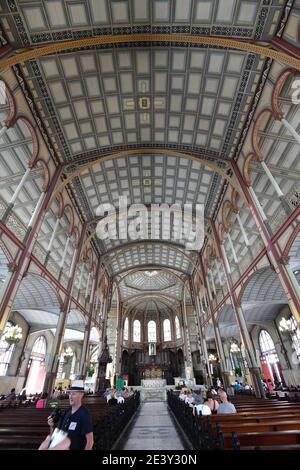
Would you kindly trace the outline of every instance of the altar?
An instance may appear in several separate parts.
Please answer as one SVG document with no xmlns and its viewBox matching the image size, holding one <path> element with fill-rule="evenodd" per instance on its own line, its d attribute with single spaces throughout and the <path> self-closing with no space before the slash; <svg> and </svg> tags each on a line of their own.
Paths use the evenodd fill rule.
<svg viewBox="0 0 300 470">
<path fill-rule="evenodd" d="M 141 401 L 166 401 L 166 393 L 167 389 L 166 384 L 166 380 L 164 379 L 145 379 L 141 380 L 141 391 L 140 389 L 141 397 Z"/>
<path fill-rule="evenodd" d="M 142 387 L 147 388 L 158 388 L 165 387 L 166 385 L 166 380 L 164 379 L 143 379 L 145 380 L 141 380 L 141 383 Z"/>
</svg>

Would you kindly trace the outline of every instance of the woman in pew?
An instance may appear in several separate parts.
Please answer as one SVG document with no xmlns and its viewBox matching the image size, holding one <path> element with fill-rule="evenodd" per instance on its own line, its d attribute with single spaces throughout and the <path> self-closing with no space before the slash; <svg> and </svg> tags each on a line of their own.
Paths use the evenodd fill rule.
<svg viewBox="0 0 300 470">
<path fill-rule="evenodd" d="M 46 406 L 48 394 L 47 393 L 43 393 L 41 396 L 41 398 L 37 401 L 36 406 L 36 408 L 41 409 L 45 408 Z"/>
<path fill-rule="evenodd" d="M 211 392 L 207 392 L 207 397 L 205 401 L 205 405 L 209 407 L 212 413 L 216 413 L 219 407 L 219 405 L 218 401 L 213 398 L 213 394 Z"/>
</svg>

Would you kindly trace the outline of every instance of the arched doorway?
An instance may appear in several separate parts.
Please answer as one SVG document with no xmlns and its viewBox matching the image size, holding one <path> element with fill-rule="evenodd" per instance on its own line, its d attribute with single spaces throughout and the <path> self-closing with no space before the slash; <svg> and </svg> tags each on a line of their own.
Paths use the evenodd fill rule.
<svg viewBox="0 0 300 470">
<path fill-rule="evenodd" d="M 25 387 L 27 394 L 33 394 L 42 392 L 45 378 L 46 374 L 45 366 L 46 346 L 46 341 L 44 336 L 39 336 L 36 340 L 33 346 L 28 364 L 28 373 Z"/>
<path fill-rule="evenodd" d="M 270 379 L 274 385 L 279 382 L 285 384 L 280 365 L 278 356 L 276 352 L 275 345 L 269 333 L 265 330 L 261 330 L 259 337 L 259 342 L 261 353 L 261 359 L 263 374 L 266 380 Z"/>
</svg>

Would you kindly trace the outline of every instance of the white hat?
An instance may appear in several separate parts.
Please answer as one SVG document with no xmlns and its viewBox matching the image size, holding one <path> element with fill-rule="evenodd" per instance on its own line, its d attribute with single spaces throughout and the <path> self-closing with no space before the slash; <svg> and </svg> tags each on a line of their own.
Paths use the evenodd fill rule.
<svg viewBox="0 0 300 470">
<path fill-rule="evenodd" d="M 82 380 L 74 380 L 72 384 L 68 389 L 67 392 L 71 391 L 75 391 L 84 392 L 85 388 L 84 387 L 84 381 Z"/>
</svg>

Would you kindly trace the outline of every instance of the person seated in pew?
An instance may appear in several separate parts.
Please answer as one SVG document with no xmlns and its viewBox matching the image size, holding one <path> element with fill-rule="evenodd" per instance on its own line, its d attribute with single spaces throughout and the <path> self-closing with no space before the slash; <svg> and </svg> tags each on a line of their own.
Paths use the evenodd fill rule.
<svg viewBox="0 0 300 470">
<path fill-rule="evenodd" d="M 218 395 L 221 401 L 221 403 L 218 408 L 217 413 L 218 414 L 233 414 L 237 413 L 235 406 L 230 402 L 228 401 L 226 392 L 222 390 L 221 392 L 221 389 L 218 393 Z"/>
<path fill-rule="evenodd" d="M 185 397 L 185 403 L 190 405 L 190 404 L 194 403 L 194 399 L 193 397 L 192 390 L 188 390 Z"/>
<path fill-rule="evenodd" d="M 196 415 L 201 415 L 203 416 L 210 415 L 212 414 L 211 409 L 207 406 L 206 402 L 205 404 L 199 404 L 194 406 L 193 409 L 193 414 Z"/>
<path fill-rule="evenodd" d="M 214 399 L 214 397 L 211 392 L 207 392 L 206 399 L 204 403 L 205 405 L 209 407 L 212 413 L 216 413 L 219 407 L 219 405 L 218 401 Z"/>
<path fill-rule="evenodd" d="M 193 403 L 196 405 L 205 403 L 204 402 L 204 398 L 200 395 L 196 393 L 193 390 L 192 396 L 194 400 Z"/>
<path fill-rule="evenodd" d="M 15 388 L 12 388 L 10 393 L 5 397 L 5 401 L 15 401 L 17 397 L 16 398 Z"/>
<path fill-rule="evenodd" d="M 54 389 L 50 397 L 47 401 L 46 404 L 46 408 L 59 408 L 61 402 L 59 398 L 59 391 L 55 389 Z"/>
<path fill-rule="evenodd" d="M 117 401 L 117 403 L 122 403 L 126 400 L 124 400 L 123 390 L 119 390 L 118 392 L 117 390 L 114 396 L 114 397 Z M 121 399 L 122 397 L 122 400 L 119 401 L 119 397 Z"/>
<path fill-rule="evenodd" d="M 108 387 L 103 394 L 103 399 L 104 397 L 107 401 L 107 396 L 110 395 L 110 390 Z"/>
<path fill-rule="evenodd" d="M 41 409 L 45 408 L 47 403 L 47 401 L 48 393 L 44 393 L 40 396 L 42 397 L 37 401 L 36 406 L 36 408 Z"/>
<path fill-rule="evenodd" d="M 27 397 L 26 393 L 26 389 L 24 387 L 18 396 L 19 403 L 20 402 L 22 402 L 26 401 Z"/>
<path fill-rule="evenodd" d="M 267 386 L 270 393 L 272 393 L 274 389 L 274 386 L 270 378 L 269 380 L 268 378 L 267 382 Z"/>
</svg>

